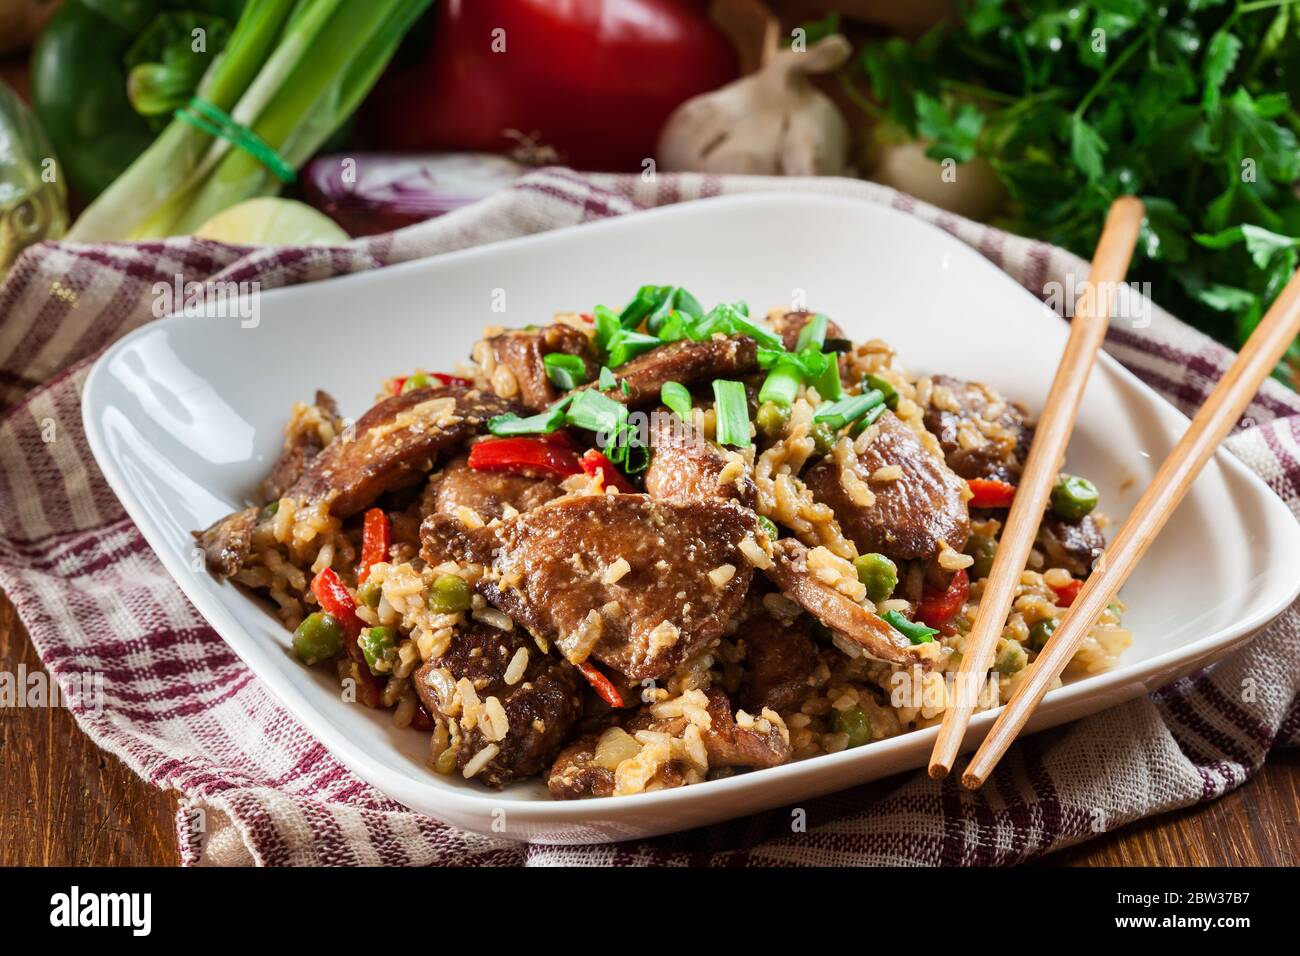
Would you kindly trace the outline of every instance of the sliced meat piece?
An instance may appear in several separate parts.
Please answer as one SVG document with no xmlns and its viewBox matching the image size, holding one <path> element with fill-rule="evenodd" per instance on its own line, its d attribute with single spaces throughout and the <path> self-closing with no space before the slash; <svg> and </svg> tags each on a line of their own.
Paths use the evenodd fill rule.
<svg viewBox="0 0 1300 956">
<path fill-rule="evenodd" d="M 649 440 L 652 454 L 650 464 L 644 475 L 644 484 L 647 494 L 657 499 L 687 502 L 710 498 L 733 499 L 752 509 L 757 489 L 748 468 L 724 484 L 719 481 L 728 463 L 728 457 L 716 446 L 707 440 L 700 430 L 669 412 L 656 412 L 651 417 Z"/>
<path fill-rule="evenodd" d="M 231 514 L 221 519 L 202 532 L 195 532 L 195 536 L 204 552 L 207 565 L 212 572 L 227 577 L 232 577 L 241 569 L 249 554 L 254 530 L 258 521 L 260 509 L 255 506 Z"/>
<path fill-rule="evenodd" d="M 753 513 L 731 502 L 708 500 L 688 504 L 655 501 L 644 495 L 620 494 L 562 498 L 492 526 L 470 530 L 453 517 L 434 514 L 422 525 L 423 557 L 433 565 L 445 560 L 468 560 L 485 566 L 486 572 L 476 586 L 488 601 L 557 645 L 574 664 L 590 656 L 637 681 L 661 677 L 694 651 L 719 635 L 742 601 L 753 572 L 737 547 L 758 526 Z"/>
<path fill-rule="evenodd" d="M 493 376 L 494 387 L 499 393 L 516 400 L 531 411 L 538 411 L 554 402 L 559 394 L 548 378 L 543 360 L 544 355 L 558 352 L 582 357 L 585 361 L 589 377 L 597 369 L 589 354 L 591 349 L 587 335 L 573 326 L 557 323 L 535 331 L 514 329 L 484 340 L 491 351 L 496 366 L 508 370 L 514 381 L 514 388 L 501 389 L 497 384 L 497 376 Z"/>
<path fill-rule="evenodd" d="M 768 575 L 784 594 L 796 602 L 823 624 L 857 643 L 870 655 L 882 660 L 905 665 L 917 663 L 928 666 L 918 655 L 910 641 L 875 614 L 869 612 L 829 584 L 814 577 L 807 566 L 808 548 L 793 538 L 782 538 L 774 544 L 773 567 L 768 570 Z"/>
<path fill-rule="evenodd" d="M 808 618 L 803 614 L 788 624 L 763 611 L 750 617 L 744 624 L 740 632 L 745 651 L 744 677 L 738 699 L 741 705 L 752 713 L 759 713 L 764 706 L 782 714 L 798 709 L 811 690 L 809 681 L 817 667 L 816 647 L 809 633 Z"/>
<path fill-rule="evenodd" d="M 1086 578 L 1091 571 L 1094 562 L 1104 549 L 1106 542 L 1100 527 L 1090 514 L 1077 521 L 1068 521 L 1057 516 L 1049 511 L 1044 517 L 1039 528 L 1036 543 L 1046 558 L 1046 566 L 1064 568 L 1077 578 Z"/>
<path fill-rule="evenodd" d="M 488 522 L 503 515 L 505 507 L 509 506 L 520 512 L 528 511 L 564 493 L 555 481 L 506 473 L 478 471 L 469 467 L 467 457 L 461 456 L 448 463 L 426 488 L 422 514 L 438 513 L 454 515 L 459 507 L 466 507 Z"/>
<path fill-rule="evenodd" d="M 1018 403 L 1007 400 L 988 386 L 939 374 L 932 379 L 934 387 L 924 415 L 924 426 L 939 439 L 949 467 L 963 478 L 989 478 L 1018 483 L 1033 436 L 1034 424 L 1027 410 Z"/>
<path fill-rule="evenodd" d="M 785 348 L 789 351 L 795 350 L 799 336 L 805 326 L 814 318 L 817 313 L 808 311 L 798 310 L 775 314 L 769 314 L 769 323 L 777 334 L 781 336 Z M 845 338 L 844 332 L 835 322 L 827 320 L 826 338 Z"/>
<path fill-rule="evenodd" d="M 683 340 L 660 347 L 633 359 L 613 370 L 616 377 L 628 385 L 626 394 L 621 388 L 611 389 L 603 394 L 634 407 L 659 402 L 662 384 L 673 380 L 688 387 L 696 380 L 747 375 L 757 370 L 757 343 L 748 336 L 715 336 L 704 341 Z"/>
<path fill-rule="evenodd" d="M 364 510 L 383 493 L 415 483 L 432 468 L 439 453 L 473 436 L 488 419 L 509 412 L 519 413 L 521 409 L 515 404 L 471 387 L 423 388 L 382 400 L 311 461 L 303 475 L 285 495 L 313 502 L 331 498 L 330 513 L 342 519 Z"/>
<path fill-rule="evenodd" d="M 711 719 L 710 729 L 702 734 L 709 759 L 710 768 L 727 767 L 763 768 L 781 765 L 789 761 L 792 751 L 788 736 L 777 724 L 768 721 L 766 730 L 762 729 L 762 717 L 749 726 L 741 726 L 733 716 L 729 700 L 720 688 L 711 688 L 707 693 L 709 700 L 707 710 Z"/>
<path fill-rule="evenodd" d="M 285 430 L 285 439 L 281 453 L 262 487 L 264 498 L 269 501 L 277 500 L 298 480 L 308 463 L 342 431 L 344 426 L 334 399 L 322 390 L 317 390 L 314 403 L 310 405 L 301 404 L 296 406 L 292 417 Z"/>
<path fill-rule="evenodd" d="M 969 515 L 964 496 L 967 484 L 924 446 L 915 432 L 888 411 L 856 441 L 846 463 L 839 447 L 808 471 L 803 479 L 817 500 L 831 506 L 844 534 L 854 542 L 861 553 L 879 552 L 897 561 L 935 558 L 944 540 L 952 550 L 961 551 L 969 536 Z M 874 495 L 874 504 L 859 504 L 844 486 L 845 468 Z M 901 467 L 901 477 L 889 480 L 872 480 L 876 471 L 884 466 Z"/>
<path fill-rule="evenodd" d="M 547 785 L 551 795 L 557 799 L 578 799 L 609 796 L 613 795 L 615 784 L 614 769 L 594 763 L 595 751 L 599 738 L 598 734 L 589 734 L 578 739 L 561 751 L 547 774 Z"/>
<path fill-rule="evenodd" d="M 530 637 L 519 629 L 507 632 L 476 623 L 456 633 L 446 654 L 425 663 L 414 675 L 415 688 L 430 714 L 443 721 L 454 715 L 461 719 L 463 741 L 456 762 L 460 768 L 493 743 L 499 751 L 474 778 L 496 788 L 512 781 L 542 773 L 556 756 L 580 712 L 577 672 L 572 667 L 554 656 L 542 654 Z M 478 700 L 486 707 L 489 698 L 496 697 L 505 712 L 509 728 L 503 739 L 489 740 L 487 728 L 490 722 L 480 719 L 472 729 L 464 730 L 463 703 L 456 685 L 462 678 L 471 682 Z M 526 669 L 514 683 L 507 683 L 506 676 L 512 661 L 522 650 L 529 655 Z"/>
</svg>

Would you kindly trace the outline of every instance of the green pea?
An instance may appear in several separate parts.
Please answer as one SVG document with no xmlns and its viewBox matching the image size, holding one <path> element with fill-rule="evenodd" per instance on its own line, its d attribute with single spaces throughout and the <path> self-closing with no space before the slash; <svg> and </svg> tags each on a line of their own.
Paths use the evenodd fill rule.
<svg viewBox="0 0 1300 956">
<path fill-rule="evenodd" d="M 823 455 L 829 453 L 836 441 L 835 433 L 826 422 L 815 422 L 810 429 L 810 434 L 814 441 L 816 453 Z"/>
<path fill-rule="evenodd" d="M 345 635 L 341 622 L 334 616 L 325 612 L 314 612 L 304 619 L 294 632 L 292 638 L 292 650 L 304 663 L 311 664 L 332 658 L 342 649 Z"/>
<path fill-rule="evenodd" d="M 429 387 L 433 384 L 429 376 L 424 373 L 416 373 L 406 378 L 402 386 L 401 391 L 402 395 L 417 389 Z"/>
<path fill-rule="evenodd" d="M 790 409 L 779 405 L 774 402 L 769 401 L 761 404 L 756 415 L 756 424 L 759 434 L 767 440 L 776 440 L 780 438 L 790 417 Z"/>
<path fill-rule="evenodd" d="M 435 772 L 444 775 L 450 775 L 456 768 L 458 754 L 456 748 L 449 746 L 437 757 L 434 766 Z"/>
<path fill-rule="evenodd" d="M 1065 520 L 1074 521 L 1081 519 L 1092 511 L 1098 502 L 1099 494 L 1095 486 L 1088 480 L 1078 476 L 1062 475 L 1060 479 L 1051 492 L 1051 507 L 1054 513 Z"/>
<path fill-rule="evenodd" d="M 834 719 L 834 728 L 836 732 L 848 734 L 848 747 L 853 748 L 868 743 L 872 737 L 872 731 L 869 719 L 860 708 L 855 707 L 845 710 L 836 712 Z"/>
<path fill-rule="evenodd" d="M 974 561 L 970 568 L 970 576 L 971 580 L 987 577 L 991 571 L 998 543 L 991 537 L 976 533 L 969 536 L 965 549 L 965 553 L 973 557 Z"/>
<path fill-rule="evenodd" d="M 440 576 L 434 581 L 426 601 L 428 608 L 435 613 L 450 614 L 468 610 L 471 605 L 471 597 L 468 584 L 461 578 L 455 575 L 447 574 Z"/>
<path fill-rule="evenodd" d="M 361 601 L 364 605 L 373 609 L 378 607 L 382 596 L 382 587 L 376 582 L 372 580 L 368 580 L 360 585 L 356 593 L 357 599 Z"/>
<path fill-rule="evenodd" d="M 1033 625 L 1030 629 L 1028 636 L 1029 646 L 1036 651 L 1041 651 L 1058 625 L 1058 621 L 1053 618 L 1044 618 Z"/>
<path fill-rule="evenodd" d="M 867 389 L 876 389 L 883 393 L 886 407 L 892 410 L 897 408 L 899 397 L 898 393 L 894 387 L 884 379 L 869 373 L 865 378 Z"/>
<path fill-rule="evenodd" d="M 1026 667 L 1028 663 L 1027 653 L 1021 644 L 1015 641 L 1002 639 L 999 643 L 993 667 L 1000 674 L 1007 676 L 1014 674 Z"/>
<path fill-rule="evenodd" d="M 366 662 L 373 674 L 389 671 L 396 658 L 396 635 L 390 627 L 376 626 L 364 629 L 358 641 Z"/>
<path fill-rule="evenodd" d="M 867 595 L 872 601 L 877 603 L 887 600 L 897 586 L 898 580 L 897 567 L 894 562 L 882 554 L 876 553 L 867 553 L 855 559 L 854 563 L 860 582 L 866 586 Z"/>
</svg>

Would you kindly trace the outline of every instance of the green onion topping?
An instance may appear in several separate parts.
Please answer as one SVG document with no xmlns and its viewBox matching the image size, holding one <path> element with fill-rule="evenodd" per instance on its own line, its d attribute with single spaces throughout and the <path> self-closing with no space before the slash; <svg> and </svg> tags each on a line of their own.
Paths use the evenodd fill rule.
<svg viewBox="0 0 1300 956">
<path fill-rule="evenodd" d="M 563 353 L 551 353 L 543 356 L 543 364 L 549 381 L 561 390 L 569 391 L 587 382 L 587 375 L 585 362 L 580 356 Z"/>
<path fill-rule="evenodd" d="M 750 421 L 748 411 L 748 402 L 743 383 L 736 381 L 717 379 L 713 383 L 715 397 L 716 435 L 718 444 L 744 448 L 750 446 Z"/>
<path fill-rule="evenodd" d="M 931 642 L 935 634 L 939 633 L 938 629 L 931 628 L 921 623 L 908 620 L 898 610 L 889 610 L 880 615 L 885 622 L 908 638 L 914 644 L 919 644 Z"/>
<path fill-rule="evenodd" d="M 691 393 L 684 385 L 674 381 L 663 383 L 661 390 L 661 400 L 664 405 L 674 412 L 684 421 L 690 421 L 693 403 Z"/>
<path fill-rule="evenodd" d="M 814 421 L 825 422 L 834 430 L 838 430 L 860 418 L 873 408 L 884 405 L 884 394 L 875 389 L 858 395 L 845 397 L 830 403 L 824 403 L 818 407 L 814 415 Z"/>
</svg>

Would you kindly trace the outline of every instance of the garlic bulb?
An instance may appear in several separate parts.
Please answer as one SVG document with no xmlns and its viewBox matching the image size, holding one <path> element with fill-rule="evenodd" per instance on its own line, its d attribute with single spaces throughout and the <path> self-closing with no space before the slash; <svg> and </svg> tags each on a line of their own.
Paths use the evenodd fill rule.
<svg viewBox="0 0 1300 956">
<path fill-rule="evenodd" d="M 845 173 L 850 141 L 849 127 L 832 100 L 813 86 L 807 76 L 836 70 L 848 59 L 852 49 L 844 37 L 832 34 L 803 50 L 769 48 L 762 67 L 755 73 L 712 92 L 697 96 L 680 105 L 670 116 L 660 136 L 656 152 L 657 166 L 665 171 L 689 171 L 770 175 L 837 175 Z"/>
</svg>

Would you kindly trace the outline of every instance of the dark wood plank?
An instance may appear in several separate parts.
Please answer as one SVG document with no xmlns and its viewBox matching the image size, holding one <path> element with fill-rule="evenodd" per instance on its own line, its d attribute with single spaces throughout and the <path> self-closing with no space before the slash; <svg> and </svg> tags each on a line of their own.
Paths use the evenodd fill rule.
<svg viewBox="0 0 1300 956">
<path fill-rule="evenodd" d="M 31 865 L 175 865 L 178 860 L 174 821 L 178 797 L 147 785 L 115 757 L 99 750 L 79 728 L 66 708 L 0 709 L 0 866 Z M 29 639 L 8 600 L 0 596 L 0 669 L 15 675 L 21 663 L 29 673 L 44 672 Z"/>
</svg>

